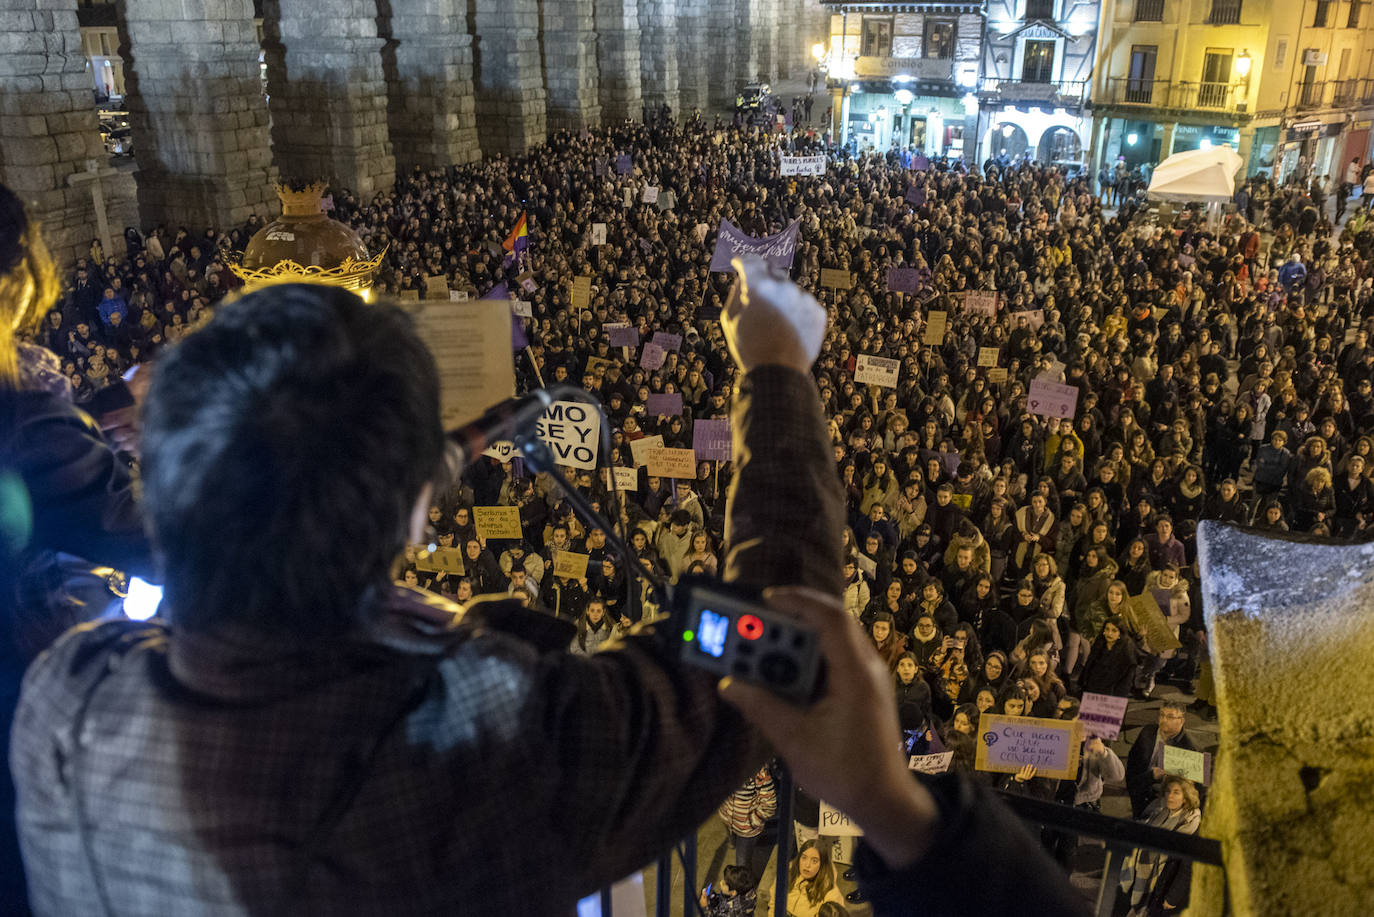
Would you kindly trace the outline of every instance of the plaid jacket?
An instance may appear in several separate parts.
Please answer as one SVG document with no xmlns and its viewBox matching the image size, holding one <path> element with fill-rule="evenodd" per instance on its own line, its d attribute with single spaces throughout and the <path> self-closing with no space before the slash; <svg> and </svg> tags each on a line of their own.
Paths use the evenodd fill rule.
<svg viewBox="0 0 1374 917">
<path fill-rule="evenodd" d="M 716 695 L 713 679 L 669 661 L 649 635 L 631 635 L 619 649 L 586 657 L 536 649 L 528 641 L 468 624 L 452 626 L 452 606 L 397 590 L 373 630 L 347 643 L 292 657 L 247 635 L 212 639 L 176 633 L 163 624 L 107 623 L 70 632 L 29 669 L 17 717 L 11 761 L 19 793 L 18 817 L 34 909 L 41 915 L 568 914 L 576 899 L 640 867 L 699 824 L 763 763 L 762 741 Z M 842 507 L 814 384 L 803 374 L 769 366 L 749 374 L 735 403 L 737 473 L 730 501 L 727 576 L 759 583 L 802 583 L 838 594 Z"/>
</svg>

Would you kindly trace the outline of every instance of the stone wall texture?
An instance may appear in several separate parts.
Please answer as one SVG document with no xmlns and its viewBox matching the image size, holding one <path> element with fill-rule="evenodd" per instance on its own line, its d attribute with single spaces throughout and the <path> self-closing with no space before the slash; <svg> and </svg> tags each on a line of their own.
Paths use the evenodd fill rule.
<svg viewBox="0 0 1374 917">
<path fill-rule="evenodd" d="M 598 54 L 598 36 L 595 30 L 595 0 L 544 0 L 541 12 L 542 27 L 541 36 L 545 81 L 547 89 L 547 126 L 549 130 L 590 128 L 600 125 L 601 111 Z"/>
<path fill-rule="evenodd" d="M 637 0 L 595 0 L 595 23 L 598 40 L 599 92 L 603 122 L 616 123 L 630 118 L 639 119 L 642 110 L 641 67 L 641 46 Z"/>
<path fill-rule="evenodd" d="M 677 0 L 640 0 L 639 7 L 641 54 L 641 91 L 645 105 L 659 106 L 666 104 L 675 112 L 680 111 L 681 101 L 679 76 L 677 10 Z"/>
<path fill-rule="evenodd" d="M 466 9 L 459 10 L 456 0 L 378 0 L 378 29 L 385 43 L 381 53 L 387 89 L 389 136 L 398 171 L 441 168 L 451 164 L 471 162 L 480 157 L 475 114 L 472 39 L 467 30 Z"/>
</svg>

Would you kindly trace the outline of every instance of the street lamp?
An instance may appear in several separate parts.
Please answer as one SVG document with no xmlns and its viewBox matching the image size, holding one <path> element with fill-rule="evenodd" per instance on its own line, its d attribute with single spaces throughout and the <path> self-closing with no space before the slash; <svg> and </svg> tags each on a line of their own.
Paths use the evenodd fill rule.
<svg viewBox="0 0 1374 917">
<path fill-rule="evenodd" d="M 822 60 L 825 56 L 826 52 L 826 46 L 822 43 L 816 43 L 811 49 L 813 57 L 818 61 Z"/>
<path fill-rule="evenodd" d="M 1252 59 L 1248 52 L 1248 49 L 1242 51 L 1240 55 L 1235 59 L 1234 68 L 1237 75 L 1243 80 L 1249 77 L 1252 64 Z"/>
</svg>

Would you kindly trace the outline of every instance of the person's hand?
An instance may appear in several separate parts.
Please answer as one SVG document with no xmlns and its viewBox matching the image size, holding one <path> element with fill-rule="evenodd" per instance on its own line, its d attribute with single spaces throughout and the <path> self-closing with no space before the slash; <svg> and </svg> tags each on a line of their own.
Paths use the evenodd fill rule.
<svg viewBox="0 0 1374 917">
<path fill-rule="evenodd" d="M 1166 772 L 1162 768 L 1156 767 L 1151 768 L 1152 777 L 1156 780 L 1162 779 Z"/>
<path fill-rule="evenodd" d="M 786 278 L 774 275 L 762 260 L 750 257 L 734 259 L 732 263 L 739 275 L 733 286 L 721 315 L 721 322 L 731 355 L 746 373 L 761 365 L 783 365 L 806 374 L 817 358 L 825 335 L 827 320 L 826 313 L 813 297 Z"/>
<path fill-rule="evenodd" d="M 628 616 L 622 615 L 620 618 L 620 623 L 623 628 L 627 629 L 631 627 L 633 622 L 631 620 Z"/>
<path fill-rule="evenodd" d="M 1036 773 L 1035 767 L 1031 765 L 1024 765 L 1014 776 L 1015 781 L 1019 783 L 1026 783 L 1035 777 Z"/>
<path fill-rule="evenodd" d="M 793 770 L 799 782 L 856 820 L 864 829 L 870 844 L 891 868 L 903 868 L 923 855 L 938 818 L 938 808 L 927 790 L 912 777 L 897 750 L 900 746 L 896 703 L 888 669 L 854 619 L 846 613 L 839 598 L 801 587 L 787 586 L 767 590 L 764 595 L 768 607 L 795 615 L 801 624 L 815 631 L 827 665 L 825 693 L 808 708 L 798 708 L 762 687 L 727 678 L 720 685 L 722 696 L 763 732 Z"/>
</svg>

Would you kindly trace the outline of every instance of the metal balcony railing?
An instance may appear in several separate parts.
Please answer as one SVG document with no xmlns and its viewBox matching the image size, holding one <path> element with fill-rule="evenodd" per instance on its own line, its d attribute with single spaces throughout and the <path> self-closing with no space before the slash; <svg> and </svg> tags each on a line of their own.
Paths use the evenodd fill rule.
<svg viewBox="0 0 1374 917">
<path fill-rule="evenodd" d="M 1205 109 L 1211 111 L 1235 112 L 1242 110 L 1238 84 L 1233 83 L 1157 80 L 1146 80 L 1126 77 L 1107 79 L 1105 103 L 1136 105 L 1175 109 Z"/>
<path fill-rule="evenodd" d="M 1338 106 L 1351 104 L 1357 98 L 1360 80 L 1355 79 L 1345 79 L 1331 82 L 1331 103 Z"/>
<path fill-rule="evenodd" d="M 979 80 L 979 93 L 985 96 L 1006 102 L 1037 102 L 1050 103 L 1056 106 L 1081 105 L 1087 98 L 1088 81 L 1037 81 L 984 77 Z"/>
<path fill-rule="evenodd" d="M 1163 22 L 1164 0 L 1136 0 L 1134 20 L 1138 22 Z"/>
<path fill-rule="evenodd" d="M 1241 0 L 1213 0 L 1206 22 L 1215 25 L 1239 24 L 1241 16 Z"/>
<path fill-rule="evenodd" d="M 1295 103 L 1297 108 L 1317 108 L 1322 106 L 1327 84 L 1323 81 L 1299 84 Z"/>
</svg>

